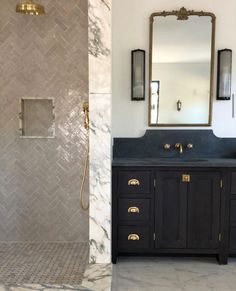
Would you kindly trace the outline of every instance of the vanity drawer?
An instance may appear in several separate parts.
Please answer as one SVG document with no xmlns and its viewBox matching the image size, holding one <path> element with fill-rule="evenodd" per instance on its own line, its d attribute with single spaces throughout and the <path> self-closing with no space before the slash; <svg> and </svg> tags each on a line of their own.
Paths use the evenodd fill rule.
<svg viewBox="0 0 236 291">
<path fill-rule="evenodd" d="M 148 222 L 150 218 L 150 199 L 130 199 L 120 198 L 118 202 L 118 218 L 119 220 L 132 221 L 144 221 Z"/>
<path fill-rule="evenodd" d="M 149 227 L 147 226 L 119 226 L 118 231 L 118 247 L 120 250 L 124 249 L 128 251 L 132 250 L 143 249 L 148 249 L 150 246 L 150 234 Z"/>
<path fill-rule="evenodd" d="M 118 174 L 118 193 L 123 194 L 149 194 L 151 191 L 151 172 L 149 171 L 119 171 Z"/>
</svg>

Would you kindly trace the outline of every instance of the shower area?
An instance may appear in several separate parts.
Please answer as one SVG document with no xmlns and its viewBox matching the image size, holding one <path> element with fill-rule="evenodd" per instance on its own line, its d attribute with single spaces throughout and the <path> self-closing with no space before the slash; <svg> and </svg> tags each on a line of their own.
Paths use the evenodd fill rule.
<svg viewBox="0 0 236 291">
<path fill-rule="evenodd" d="M 89 243 L 89 220 L 87 208 L 88 194 L 88 172 L 85 176 L 86 156 L 88 152 L 88 127 L 83 123 L 88 121 L 87 107 L 88 93 L 88 0 L 42 0 L 30 1 L 2 0 L 0 12 L 0 64 L 1 70 L 0 89 L 0 283 L 7 284 L 35 283 L 40 284 L 80 284 L 88 261 Z M 81 205 L 80 188 L 84 183 L 83 200 Z"/>
</svg>

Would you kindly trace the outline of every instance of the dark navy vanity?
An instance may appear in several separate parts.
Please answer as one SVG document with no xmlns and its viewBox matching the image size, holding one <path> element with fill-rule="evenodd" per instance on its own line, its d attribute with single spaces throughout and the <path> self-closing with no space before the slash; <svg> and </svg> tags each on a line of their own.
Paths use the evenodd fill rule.
<svg viewBox="0 0 236 291">
<path fill-rule="evenodd" d="M 236 139 L 225 139 L 217 138 L 211 130 L 147 130 L 145 135 L 140 138 L 115 138 L 113 147 L 112 216 L 112 262 L 116 263 L 118 255 L 148 255 L 173 254 L 216 255 L 220 264 L 226 264 L 229 254 L 236 254 Z"/>
</svg>

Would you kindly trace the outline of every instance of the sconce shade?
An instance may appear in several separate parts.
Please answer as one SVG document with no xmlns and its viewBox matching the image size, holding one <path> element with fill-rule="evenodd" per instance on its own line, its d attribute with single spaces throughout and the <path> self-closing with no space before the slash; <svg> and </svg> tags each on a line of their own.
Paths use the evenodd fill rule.
<svg viewBox="0 0 236 291">
<path fill-rule="evenodd" d="M 131 61 L 131 76 L 132 80 L 131 89 L 131 100 L 135 100 L 139 101 L 141 100 L 145 100 L 145 52 L 144 50 L 136 49 L 138 50 L 133 50 L 131 53 L 132 60 Z"/>
<path fill-rule="evenodd" d="M 219 50 L 218 53 L 218 57 L 217 86 L 217 100 L 230 100 L 231 96 L 231 86 L 232 66 L 232 50 L 228 49 L 223 49 L 225 50 Z"/>
</svg>

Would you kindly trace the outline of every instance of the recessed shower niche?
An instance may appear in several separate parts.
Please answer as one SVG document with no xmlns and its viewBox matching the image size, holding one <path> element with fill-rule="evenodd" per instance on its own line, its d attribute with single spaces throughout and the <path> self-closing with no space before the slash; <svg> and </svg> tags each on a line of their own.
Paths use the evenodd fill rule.
<svg viewBox="0 0 236 291">
<path fill-rule="evenodd" d="M 55 121 L 54 102 L 54 98 L 35 98 L 31 97 L 29 98 L 24 98 L 20 99 L 20 112 L 19 116 L 20 120 L 20 136 L 23 138 L 55 138 Z"/>
</svg>

